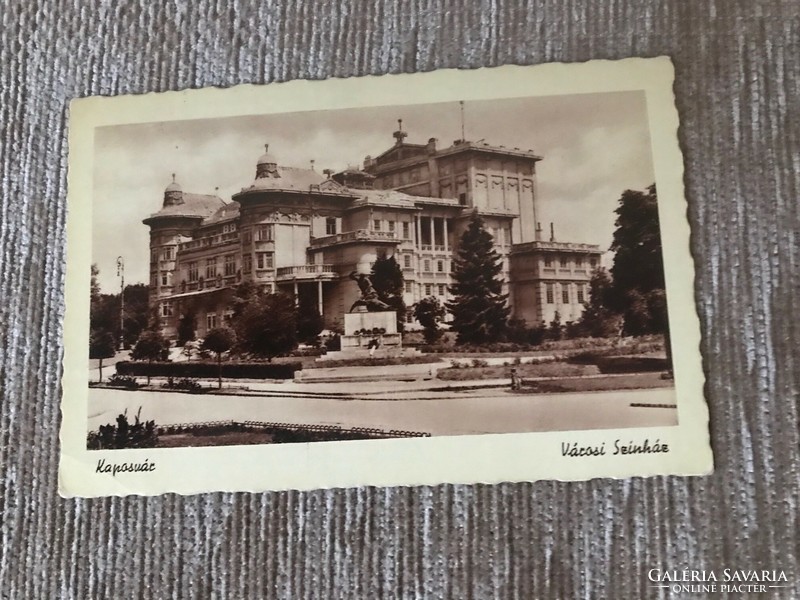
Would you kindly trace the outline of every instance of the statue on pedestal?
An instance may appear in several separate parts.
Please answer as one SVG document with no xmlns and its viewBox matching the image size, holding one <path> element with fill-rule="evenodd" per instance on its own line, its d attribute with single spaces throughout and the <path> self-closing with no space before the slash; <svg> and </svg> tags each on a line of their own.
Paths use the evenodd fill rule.
<svg viewBox="0 0 800 600">
<path fill-rule="evenodd" d="M 363 307 L 369 312 L 375 312 L 388 311 L 392 310 L 387 304 L 381 301 L 369 278 L 366 274 L 361 274 L 356 271 L 350 273 L 349 278 L 356 281 L 361 292 L 361 298 L 355 301 L 351 307 L 350 312 L 356 312 L 355 308 Z"/>
</svg>

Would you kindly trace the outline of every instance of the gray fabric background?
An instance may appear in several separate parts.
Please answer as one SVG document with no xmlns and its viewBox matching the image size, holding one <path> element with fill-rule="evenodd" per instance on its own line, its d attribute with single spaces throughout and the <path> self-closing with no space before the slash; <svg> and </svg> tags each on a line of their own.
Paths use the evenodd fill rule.
<svg viewBox="0 0 800 600">
<path fill-rule="evenodd" d="M 798 412 L 800 327 L 795 316 L 799 287 L 800 95 L 800 3 L 793 1 L 419 0 L 402 4 L 384 0 L 298 1 L 277 5 L 205 0 L 182 2 L 0 0 L 0 193 L 0 374 L 2 385 L 0 412 L 0 597 L 5 598 L 647 598 L 671 596 L 647 586 L 647 568 L 766 568 L 787 570 L 797 585 L 772 596 L 800 598 Z M 213 494 L 185 497 L 62 500 L 57 493 L 61 334 L 63 307 L 67 100 L 78 95 L 136 93 L 239 83 L 430 70 L 439 68 L 662 55 L 674 57 L 694 256 L 717 471 L 711 477 L 402 489 L 370 489 L 267 494 Z"/>
</svg>

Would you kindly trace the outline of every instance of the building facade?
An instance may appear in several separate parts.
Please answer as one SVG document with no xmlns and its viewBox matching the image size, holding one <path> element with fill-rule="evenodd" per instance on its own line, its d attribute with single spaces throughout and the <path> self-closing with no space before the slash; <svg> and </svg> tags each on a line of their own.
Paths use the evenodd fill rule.
<svg viewBox="0 0 800 600">
<path fill-rule="evenodd" d="M 199 337 L 230 319 L 232 289 L 247 280 L 266 290 L 283 292 L 315 301 L 329 329 L 341 328 L 344 314 L 358 297 L 358 289 L 348 277 L 351 271 L 369 272 L 378 255 L 395 256 L 405 279 L 404 301 L 409 307 L 428 295 L 448 301 L 454 253 L 472 212 L 478 210 L 503 260 L 503 281 L 514 316 L 534 325 L 552 320 L 558 311 L 563 322 L 577 319 L 588 296 L 588 284 L 592 269 L 600 264 L 599 246 L 554 241 L 543 241 L 537 220 L 536 163 L 543 159 L 532 152 L 460 140 L 441 150 L 433 138 L 426 144 L 408 144 L 401 126 L 394 134 L 395 144 L 376 158 L 366 157 L 363 170 L 350 169 L 337 173 L 281 166 L 269 150 L 257 160 L 255 180 L 227 202 L 216 196 L 184 192 L 175 179 L 165 190 L 162 209 L 144 220 L 150 228 L 150 301 L 160 314 L 163 334 L 175 340 L 180 319 L 191 314 Z"/>
</svg>

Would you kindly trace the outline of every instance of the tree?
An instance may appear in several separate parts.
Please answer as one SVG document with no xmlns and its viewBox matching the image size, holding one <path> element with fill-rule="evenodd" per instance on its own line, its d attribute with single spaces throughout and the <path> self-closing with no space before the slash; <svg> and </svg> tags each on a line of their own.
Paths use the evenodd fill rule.
<svg viewBox="0 0 800 600">
<path fill-rule="evenodd" d="M 613 283 L 609 292 L 608 303 L 611 308 L 624 316 L 624 332 L 631 335 L 639 335 L 647 333 L 665 333 L 667 322 L 658 312 L 663 309 L 665 314 L 665 303 L 663 294 L 665 287 L 661 238 L 660 233 L 656 189 L 654 184 L 643 191 L 626 190 L 622 195 L 616 210 L 617 219 L 611 250 L 615 252 L 611 274 Z"/>
<path fill-rule="evenodd" d="M 591 337 L 609 337 L 620 334 L 621 317 L 609 307 L 609 297 L 612 287 L 612 282 L 608 272 L 603 268 L 596 268 L 592 274 L 589 286 L 589 296 L 584 304 L 584 308 L 580 323 L 582 330 Z"/>
<path fill-rule="evenodd" d="M 99 377 L 98 381 L 102 382 L 103 359 L 112 358 L 115 354 L 115 340 L 113 336 L 109 331 L 102 329 L 97 329 L 92 331 L 90 335 L 89 354 L 89 359 L 99 359 Z"/>
<path fill-rule="evenodd" d="M 561 321 L 561 315 L 557 310 L 554 315 L 554 318 L 549 325 L 547 333 L 548 338 L 552 340 L 561 340 L 564 332 L 564 328 Z"/>
<path fill-rule="evenodd" d="M 297 333 L 297 339 L 305 344 L 317 345 L 319 341 L 319 335 L 324 327 L 323 319 L 318 309 L 316 300 L 310 295 L 300 293 L 298 301 L 296 325 Z"/>
<path fill-rule="evenodd" d="M 472 215 L 468 226 L 461 238 L 457 255 L 454 261 L 453 278 L 454 282 L 449 288 L 454 297 L 446 306 L 453 316 L 451 327 L 457 334 L 457 343 L 486 343 L 500 340 L 505 332 L 509 311 L 507 304 L 507 295 L 502 293 L 502 259 L 495 250 L 492 236 L 484 229 L 482 220 L 476 210 Z"/>
<path fill-rule="evenodd" d="M 232 319 L 241 350 L 259 357 L 264 357 L 271 361 L 273 357 L 287 353 L 297 346 L 296 331 L 296 314 L 293 298 L 282 293 L 257 294 L 248 302 L 239 306 L 240 314 Z"/>
<path fill-rule="evenodd" d="M 183 346 L 188 342 L 195 340 L 196 336 L 197 321 L 195 311 L 188 308 L 179 320 L 177 328 L 177 346 Z"/>
<path fill-rule="evenodd" d="M 439 328 L 439 324 L 444 318 L 446 313 L 445 309 L 436 297 L 431 296 L 421 299 L 415 306 L 414 313 L 417 320 L 424 328 L 424 334 L 426 343 L 431 344 L 435 343 L 441 336 L 442 332 Z"/>
<path fill-rule="evenodd" d="M 221 357 L 223 353 L 229 351 L 233 346 L 235 342 L 235 333 L 229 327 L 219 327 L 211 330 L 207 333 L 202 345 L 203 349 L 216 353 L 218 365 L 218 387 L 220 390 L 222 386 L 221 363 Z"/>
<path fill-rule="evenodd" d="M 142 333 L 139 338 L 131 353 L 131 359 L 136 360 L 146 360 L 150 363 L 161 360 L 166 360 L 168 356 L 169 342 L 163 338 L 159 331 L 152 330 L 147 330 Z M 147 382 L 149 386 L 150 383 L 150 371 L 148 371 Z"/>
<path fill-rule="evenodd" d="M 398 332 L 404 331 L 406 307 L 403 299 L 404 287 L 404 279 L 401 268 L 394 256 L 379 255 L 373 264 L 370 279 L 381 301 L 387 304 L 396 311 Z"/>
</svg>

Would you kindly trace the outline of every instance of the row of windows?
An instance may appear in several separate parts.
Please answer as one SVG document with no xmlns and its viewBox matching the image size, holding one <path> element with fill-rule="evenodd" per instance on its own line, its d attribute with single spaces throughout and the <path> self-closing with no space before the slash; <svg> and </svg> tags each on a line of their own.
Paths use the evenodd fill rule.
<svg viewBox="0 0 800 600">
<path fill-rule="evenodd" d="M 561 304 L 569 304 L 572 302 L 571 297 L 571 288 L 570 284 L 560 284 L 561 292 Z M 576 284 L 576 290 L 575 299 L 578 304 L 582 304 L 586 301 L 585 284 Z M 546 284 L 546 300 L 547 304 L 555 304 L 555 284 Z"/>
<path fill-rule="evenodd" d="M 373 231 L 383 231 L 383 224 L 386 223 L 387 231 L 394 234 L 397 230 L 397 222 L 392 220 L 384 221 L 380 219 L 373 219 L 372 226 Z M 411 223 L 404 221 L 400 223 L 402 230 L 402 239 L 411 239 Z"/>
<path fill-rule="evenodd" d="M 433 284 L 427 283 L 422 285 L 422 291 L 424 292 L 424 296 L 430 296 L 435 295 L 442 296 L 446 296 L 447 292 L 447 284 Z M 415 283 L 410 281 L 404 281 L 404 291 L 409 294 L 413 293 Z"/>
<path fill-rule="evenodd" d="M 584 258 L 580 255 L 574 256 L 574 262 L 575 268 L 584 268 Z M 569 256 L 564 255 L 559 258 L 559 264 L 561 268 L 568 268 L 569 264 Z M 545 255 L 544 262 L 544 267 L 552 267 L 553 263 L 553 259 L 551 255 Z M 595 268 L 598 264 L 598 260 L 596 257 L 592 257 L 588 260 L 590 268 Z"/>
<path fill-rule="evenodd" d="M 443 273 L 446 272 L 447 264 L 445 260 L 439 260 L 433 261 L 430 259 L 424 259 L 422 262 L 422 272 L 432 272 L 432 265 L 435 261 L 435 272 Z M 412 269 L 412 254 L 403 254 L 403 267 L 406 269 Z"/>
</svg>

